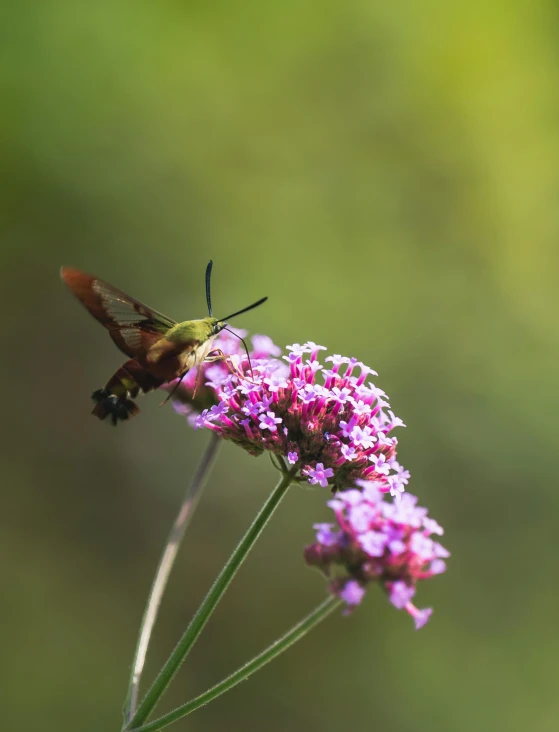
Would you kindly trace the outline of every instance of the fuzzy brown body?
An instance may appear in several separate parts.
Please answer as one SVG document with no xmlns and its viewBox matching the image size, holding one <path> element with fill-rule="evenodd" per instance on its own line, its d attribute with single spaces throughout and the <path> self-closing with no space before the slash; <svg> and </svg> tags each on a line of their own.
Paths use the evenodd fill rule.
<svg viewBox="0 0 559 732">
<path fill-rule="evenodd" d="M 117 346 L 129 359 L 113 375 L 104 387 L 93 394 L 94 405 L 93 414 L 101 419 L 109 416 L 114 424 L 137 414 L 140 410 L 132 400 L 141 392 L 145 393 L 183 376 L 192 368 L 202 363 L 211 351 L 214 337 L 226 324 L 212 317 L 179 323 L 139 302 L 106 282 L 75 269 L 66 267 L 61 269 L 61 277 L 72 292 L 107 330 Z"/>
</svg>

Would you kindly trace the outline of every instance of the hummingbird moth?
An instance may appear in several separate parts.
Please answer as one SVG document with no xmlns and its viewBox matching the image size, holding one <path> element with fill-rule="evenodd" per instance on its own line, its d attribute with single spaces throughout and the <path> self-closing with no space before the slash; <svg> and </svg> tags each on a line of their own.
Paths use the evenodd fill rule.
<svg viewBox="0 0 559 732">
<path fill-rule="evenodd" d="M 220 350 L 212 350 L 213 340 L 222 330 L 227 329 L 228 320 L 263 304 L 268 298 L 264 298 L 222 319 L 213 318 L 210 287 L 212 263 L 211 259 L 206 268 L 206 294 L 209 316 L 202 319 L 177 322 L 133 298 L 105 281 L 71 267 L 61 267 L 61 278 L 75 296 L 106 329 L 118 348 L 129 358 L 113 375 L 104 387 L 91 394 L 95 405 L 92 413 L 103 421 L 108 416 L 114 425 L 138 414 L 140 410 L 134 400 L 140 392 L 146 393 L 178 378 L 177 386 L 188 371 L 206 360 L 224 359 L 225 355 Z"/>
</svg>

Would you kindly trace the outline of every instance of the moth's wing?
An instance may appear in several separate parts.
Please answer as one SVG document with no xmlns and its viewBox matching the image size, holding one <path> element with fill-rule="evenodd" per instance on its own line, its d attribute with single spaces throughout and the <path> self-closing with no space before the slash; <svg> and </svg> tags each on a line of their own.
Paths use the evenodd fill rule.
<svg viewBox="0 0 559 732">
<path fill-rule="evenodd" d="M 141 361 L 149 349 L 162 338 L 165 333 L 177 323 L 173 320 L 147 306 L 108 283 L 98 278 L 70 267 L 62 267 L 60 276 L 72 292 L 88 310 L 109 332 L 116 345 L 127 355 Z"/>
</svg>

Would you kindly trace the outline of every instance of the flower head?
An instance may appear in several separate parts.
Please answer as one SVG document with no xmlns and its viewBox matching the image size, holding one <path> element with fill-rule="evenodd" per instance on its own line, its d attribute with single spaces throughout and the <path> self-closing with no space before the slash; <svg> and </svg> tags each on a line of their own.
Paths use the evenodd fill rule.
<svg viewBox="0 0 559 732">
<path fill-rule="evenodd" d="M 396 502 L 387 502 L 378 482 L 359 482 L 360 490 L 341 491 L 328 503 L 335 513 L 335 522 L 316 524 L 316 542 L 305 549 L 305 557 L 308 564 L 319 568 L 330 580 L 330 591 L 345 601 L 348 612 L 360 602 L 369 584 L 376 581 L 384 587 L 392 604 L 399 609 L 404 609 L 413 617 L 417 630 L 424 625 L 432 612 L 431 608 L 420 610 L 412 604 L 417 582 L 445 571 L 444 558 L 449 556 L 448 550 L 431 538 L 431 534 L 442 534 L 442 528 L 432 519 L 428 518 L 426 509 L 417 506 L 417 499 L 408 493 Z"/>
<path fill-rule="evenodd" d="M 205 427 L 236 443 L 253 455 L 258 455 L 267 450 L 287 459 L 290 465 L 298 465 L 301 475 L 310 483 L 342 490 L 359 480 L 374 480 L 380 491 L 398 495 L 410 476 L 395 459 L 397 439 L 390 435 L 393 428 L 403 423 L 385 409 L 389 406 L 385 393 L 368 380 L 375 372 L 355 359 L 337 355 L 326 358 L 327 367 L 318 360 L 318 353 L 325 348 L 312 342 L 287 346 L 288 355 L 278 359 L 279 348 L 267 336 L 254 336 L 250 365 L 239 341 L 229 334 L 221 333 L 214 346 L 231 356 L 229 365 L 223 362 L 203 363 L 200 378 L 195 368 L 187 374 L 173 398 L 178 412 L 189 414 L 195 428 Z M 201 382 L 194 396 L 196 378 Z"/>
</svg>

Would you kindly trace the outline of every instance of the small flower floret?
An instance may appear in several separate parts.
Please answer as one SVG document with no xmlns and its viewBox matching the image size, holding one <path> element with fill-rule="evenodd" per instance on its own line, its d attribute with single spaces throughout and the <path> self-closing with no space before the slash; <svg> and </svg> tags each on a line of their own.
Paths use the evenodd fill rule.
<svg viewBox="0 0 559 732">
<path fill-rule="evenodd" d="M 269 410 L 265 415 L 261 414 L 259 415 L 260 422 L 259 427 L 263 430 L 267 429 L 271 432 L 277 432 L 277 427 L 276 425 L 282 422 L 282 417 L 276 417 L 275 413 Z"/>
<path fill-rule="evenodd" d="M 324 465 L 322 463 L 318 463 L 315 468 L 309 469 L 306 471 L 306 475 L 308 475 L 308 479 L 311 484 L 319 484 L 323 487 L 326 487 L 328 484 L 328 479 L 333 477 L 333 470 L 330 468 L 324 468 Z"/>
</svg>

